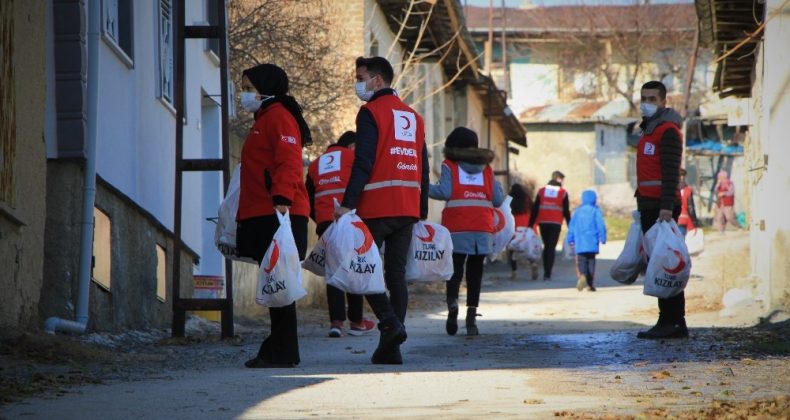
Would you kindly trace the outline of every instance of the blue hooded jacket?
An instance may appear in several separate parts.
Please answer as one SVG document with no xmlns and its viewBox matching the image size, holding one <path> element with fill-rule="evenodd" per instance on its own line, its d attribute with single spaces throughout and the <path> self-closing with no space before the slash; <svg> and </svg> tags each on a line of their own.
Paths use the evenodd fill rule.
<svg viewBox="0 0 790 420">
<path fill-rule="evenodd" d="M 602 213 L 596 204 L 597 198 L 595 191 L 591 190 L 586 190 L 582 192 L 582 204 L 574 212 L 571 218 L 566 239 L 567 243 L 575 246 L 575 253 L 592 253 L 597 254 L 599 251 L 599 243 L 606 244 L 606 229 Z"/>
</svg>

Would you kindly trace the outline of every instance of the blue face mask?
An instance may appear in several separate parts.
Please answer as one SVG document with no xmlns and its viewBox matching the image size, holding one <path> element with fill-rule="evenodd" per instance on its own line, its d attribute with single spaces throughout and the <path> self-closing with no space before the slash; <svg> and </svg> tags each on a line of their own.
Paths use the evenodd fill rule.
<svg viewBox="0 0 790 420">
<path fill-rule="evenodd" d="M 656 113 L 658 109 L 657 105 L 648 103 L 641 103 L 640 106 L 640 111 L 642 116 L 646 118 L 648 118 L 652 117 Z"/>
</svg>

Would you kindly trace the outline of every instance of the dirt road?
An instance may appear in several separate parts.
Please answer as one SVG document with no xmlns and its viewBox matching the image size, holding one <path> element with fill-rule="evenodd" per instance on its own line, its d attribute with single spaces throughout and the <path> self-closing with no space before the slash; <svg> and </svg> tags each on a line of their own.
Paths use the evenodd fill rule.
<svg viewBox="0 0 790 420">
<path fill-rule="evenodd" d="M 444 334 L 445 309 L 439 287 L 415 287 L 412 291 L 413 304 L 407 319 L 409 339 L 403 346 L 404 366 L 373 366 L 368 361 L 377 341 L 377 336 L 327 338 L 324 309 L 300 311 L 301 366 L 293 369 L 248 370 L 241 363 L 255 353 L 263 331 L 258 327 L 240 328 L 241 339 L 231 342 L 204 340 L 151 342 L 144 336 L 132 344 L 123 344 L 128 338 L 108 339 L 106 345 L 123 345 L 97 367 L 76 356 L 55 364 L 36 363 L 37 369 L 50 372 L 65 364 L 64 377 L 77 371 L 101 383 L 90 385 L 70 385 L 67 381 L 54 392 L 26 398 L 0 406 L 0 418 L 104 419 L 109 418 L 242 418 L 369 417 L 374 418 L 431 417 L 468 418 L 483 417 L 552 418 L 556 416 L 631 415 L 654 409 L 676 412 L 708 407 L 716 401 L 734 403 L 790 395 L 790 355 L 769 345 L 786 342 L 786 330 L 722 328 L 747 324 L 750 317 L 724 320 L 701 305 L 687 316 L 693 339 L 662 341 L 636 340 L 636 332 L 655 322 L 655 299 L 641 295 L 641 283 L 625 287 L 608 280 L 608 266 L 622 244 L 612 243 L 603 251 L 599 265 L 598 292 L 577 292 L 571 262 L 560 261 L 553 282 L 527 280 L 527 270 L 514 281 L 503 263 L 488 267 L 478 322 L 481 336 L 466 337 L 463 327 L 455 337 Z M 687 289 L 692 300 L 715 275 L 698 271 Z M 748 243 L 743 235 L 709 243 L 709 256 L 715 256 L 717 247 L 731 247 L 733 239 Z M 23 358 L 19 353 L 1 356 L 7 361 Z M 1 372 L 16 372 L 7 366 Z"/>
</svg>

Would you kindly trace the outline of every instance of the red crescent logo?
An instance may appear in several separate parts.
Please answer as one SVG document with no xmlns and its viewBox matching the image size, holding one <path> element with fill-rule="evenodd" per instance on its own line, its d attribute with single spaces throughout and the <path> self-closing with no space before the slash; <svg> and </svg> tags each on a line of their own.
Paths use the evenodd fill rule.
<svg viewBox="0 0 790 420">
<path fill-rule="evenodd" d="M 505 219 L 504 215 L 501 210 L 500 210 L 496 208 L 494 210 L 495 219 L 496 224 L 493 231 L 498 232 L 505 228 Z"/>
<path fill-rule="evenodd" d="M 351 224 L 359 229 L 363 233 L 364 237 L 363 243 L 360 247 L 355 249 L 355 250 L 359 256 L 367 252 L 371 247 L 373 242 L 373 238 L 370 232 L 366 226 L 363 221 L 356 221 Z"/>
<path fill-rule="evenodd" d="M 424 237 L 417 235 L 417 238 L 424 242 L 428 243 L 433 241 L 435 234 L 435 229 L 431 226 L 426 224 L 424 225 L 426 232 L 427 230 L 428 235 Z"/>
<path fill-rule="evenodd" d="M 275 239 L 273 242 L 274 247 L 272 253 L 271 252 L 270 262 L 268 268 L 264 268 L 264 271 L 268 274 L 270 274 L 274 269 L 276 265 L 279 258 L 280 250 L 279 252 L 279 247 Z"/>
<path fill-rule="evenodd" d="M 406 117 L 402 115 L 399 117 L 402 118 L 404 121 L 405 119 L 405 126 L 402 127 L 402 129 L 406 130 L 410 129 L 411 125 L 411 121 Z"/>
<path fill-rule="evenodd" d="M 677 274 L 681 272 L 685 269 L 686 265 L 686 263 L 683 257 L 679 251 L 677 250 L 672 250 L 668 248 L 671 251 L 678 257 L 678 263 L 676 267 L 671 269 L 666 267 L 662 267 L 667 273 L 672 274 Z"/>
</svg>

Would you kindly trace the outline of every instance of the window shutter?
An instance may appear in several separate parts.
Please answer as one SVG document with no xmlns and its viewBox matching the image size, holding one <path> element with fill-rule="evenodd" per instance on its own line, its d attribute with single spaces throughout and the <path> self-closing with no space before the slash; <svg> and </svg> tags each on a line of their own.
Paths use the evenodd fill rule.
<svg viewBox="0 0 790 420">
<path fill-rule="evenodd" d="M 172 0 L 160 0 L 160 33 L 159 40 L 160 62 L 160 79 L 161 95 L 163 99 L 172 104 L 173 102 L 173 71 L 174 67 L 173 56 L 173 29 Z"/>
</svg>

